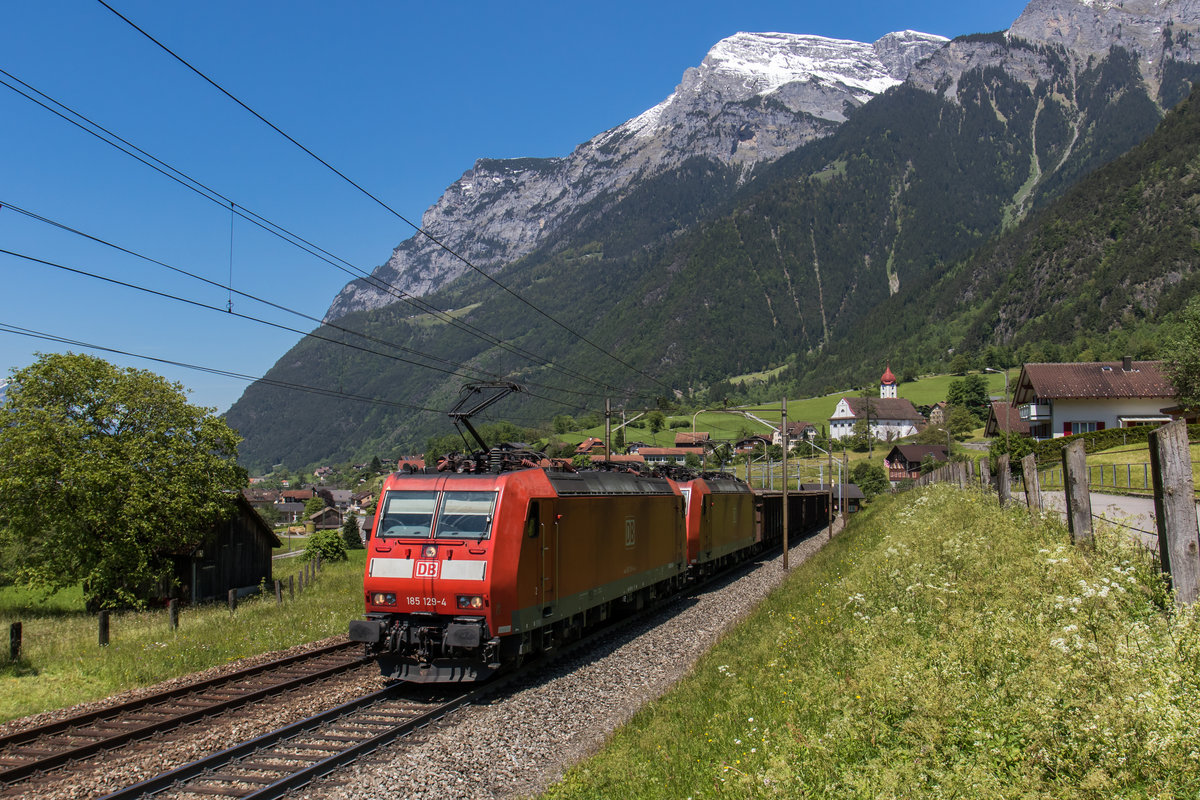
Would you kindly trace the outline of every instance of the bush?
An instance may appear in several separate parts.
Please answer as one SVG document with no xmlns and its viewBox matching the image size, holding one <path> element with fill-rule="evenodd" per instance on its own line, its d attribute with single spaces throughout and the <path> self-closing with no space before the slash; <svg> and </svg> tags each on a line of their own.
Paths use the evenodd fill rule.
<svg viewBox="0 0 1200 800">
<path fill-rule="evenodd" d="M 342 538 L 338 531 L 330 530 L 324 530 L 310 535 L 305 552 L 309 559 L 319 556 L 324 561 L 338 561 L 347 560 L 348 554 Z"/>
</svg>

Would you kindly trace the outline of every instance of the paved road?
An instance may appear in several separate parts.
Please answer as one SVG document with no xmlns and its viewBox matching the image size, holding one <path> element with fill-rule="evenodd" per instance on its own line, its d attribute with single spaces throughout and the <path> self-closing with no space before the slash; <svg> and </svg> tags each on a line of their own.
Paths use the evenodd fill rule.
<svg viewBox="0 0 1200 800">
<path fill-rule="evenodd" d="M 1158 539 L 1153 499 L 1148 497 L 1136 497 L 1093 492 L 1091 498 L 1093 515 L 1121 526 L 1140 538 L 1149 547 L 1157 551 Z M 1063 492 L 1059 491 L 1043 492 L 1046 508 L 1056 510 L 1065 516 L 1065 501 Z M 1200 503 L 1196 504 L 1200 513 Z"/>
</svg>

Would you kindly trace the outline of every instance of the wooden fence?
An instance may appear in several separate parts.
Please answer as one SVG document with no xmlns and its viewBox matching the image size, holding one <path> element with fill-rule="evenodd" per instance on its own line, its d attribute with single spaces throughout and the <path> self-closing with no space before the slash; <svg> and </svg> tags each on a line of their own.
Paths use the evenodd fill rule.
<svg viewBox="0 0 1200 800">
<path fill-rule="evenodd" d="M 1149 433 L 1150 464 L 1146 465 L 1140 486 L 1133 484 L 1134 465 L 1114 465 L 1125 468 L 1126 481 L 1123 486 L 1117 481 L 1121 471 L 1112 465 L 1087 465 L 1083 441 L 1077 439 L 1062 446 L 1061 465 L 1041 477 L 1032 453 L 1022 460 L 1021 479 L 1017 484 L 1027 507 L 1034 512 L 1045 508 L 1042 493 L 1045 488 L 1061 488 L 1065 495 L 1067 523 L 1074 543 L 1081 548 L 1091 548 L 1094 516 L 1091 507 L 1091 489 L 1109 485 L 1102 482 L 1105 471 L 1112 470 L 1114 489 L 1148 489 L 1153 495 L 1159 554 L 1163 571 L 1170 579 L 1178 606 L 1194 603 L 1200 593 L 1200 537 L 1198 533 L 1195 491 L 1186 425 L 1182 422 L 1173 422 Z M 1018 502 L 1014 493 L 1011 467 L 1005 454 L 1000 458 L 995 479 L 990 474 L 988 459 L 950 462 L 922 476 L 916 484 L 949 483 L 996 493 L 1002 506 Z M 1095 481 L 1098 469 L 1101 482 Z"/>
<path fill-rule="evenodd" d="M 289 598 L 294 600 L 297 593 L 302 593 L 306 585 L 311 586 L 322 568 L 322 560 L 319 553 L 314 557 L 302 562 L 298 575 L 288 575 L 287 580 L 275 579 L 273 587 L 276 604 L 283 604 L 285 590 Z M 20 661 L 23 642 L 23 622 L 17 621 L 10 624 L 9 660 L 15 662 Z M 97 616 L 97 637 L 99 646 L 107 646 L 110 641 L 110 612 L 102 609 Z M 166 608 L 169 624 L 172 629 L 179 629 L 179 601 L 171 598 Z M 238 603 L 238 590 L 230 589 L 227 596 L 227 604 L 231 614 L 236 612 Z"/>
</svg>

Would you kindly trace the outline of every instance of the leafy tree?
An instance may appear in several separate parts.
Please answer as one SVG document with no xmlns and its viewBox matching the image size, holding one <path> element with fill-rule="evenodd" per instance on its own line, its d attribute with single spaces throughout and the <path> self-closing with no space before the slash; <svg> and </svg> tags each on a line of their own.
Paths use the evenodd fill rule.
<svg viewBox="0 0 1200 800">
<path fill-rule="evenodd" d="M 577 429 L 577 424 L 575 419 L 569 415 L 557 415 L 553 421 L 553 429 L 555 433 L 562 434 L 570 432 Z"/>
<path fill-rule="evenodd" d="M 968 357 L 965 353 L 958 353 L 951 360 L 949 368 L 950 372 L 957 375 L 965 375 L 970 368 L 970 361 Z"/>
<path fill-rule="evenodd" d="M 306 518 L 314 514 L 319 512 L 325 508 L 327 504 L 324 498 L 318 496 L 316 497 L 312 497 L 305 501 L 304 513 Z"/>
<path fill-rule="evenodd" d="M 95 357 L 78 354 L 48 354 L 24 369 L 14 370 L 0 425 L 0 551 L 18 556 L 2 565 L 28 585 L 52 590 L 80 584 L 90 608 L 144 605 L 147 593 L 171 574 L 171 555 L 197 546 L 212 527 L 233 514 L 231 494 L 246 485 L 246 472 L 236 464 L 238 435 L 209 409 L 188 404 L 183 388 L 147 371 L 119 367 Z"/>
<path fill-rule="evenodd" d="M 949 405 L 966 408 L 970 413 L 981 419 L 986 418 L 990 403 L 988 398 L 987 385 L 985 378 L 980 373 L 974 373 L 950 382 L 947 393 L 947 401 Z"/>
<path fill-rule="evenodd" d="M 948 440 L 948 433 L 946 428 L 942 426 L 933 425 L 929 425 L 914 437 L 912 441 L 917 444 L 947 444 Z"/>
<path fill-rule="evenodd" d="M 688 452 L 685 456 L 685 466 L 692 469 L 699 469 L 702 465 L 702 460 L 699 455 L 693 452 Z"/>
<path fill-rule="evenodd" d="M 1175 334 L 1169 337 L 1162 351 L 1165 372 L 1179 394 L 1179 404 L 1186 408 L 1200 407 L 1200 297 L 1195 297 L 1188 302 L 1181 315 L 1181 323 Z"/>
<path fill-rule="evenodd" d="M 652 434 L 656 434 L 664 428 L 666 422 L 665 417 L 661 411 L 656 410 L 651 412 L 647 416 L 648 423 Z"/>
<path fill-rule="evenodd" d="M 339 532 L 331 530 L 323 530 L 312 534 L 308 539 L 305 551 L 306 557 L 313 558 L 319 554 L 323 561 L 336 561 L 347 560 L 348 556 L 343 538 Z"/>
<path fill-rule="evenodd" d="M 860 487 L 867 501 L 891 488 L 887 473 L 882 466 L 867 460 L 862 460 L 855 463 L 849 472 L 850 481 Z"/>
<path fill-rule="evenodd" d="M 970 437 L 975 428 L 979 427 L 979 421 L 966 407 L 959 405 L 949 405 L 946 411 L 946 426 L 953 437 L 960 441 Z"/>
</svg>

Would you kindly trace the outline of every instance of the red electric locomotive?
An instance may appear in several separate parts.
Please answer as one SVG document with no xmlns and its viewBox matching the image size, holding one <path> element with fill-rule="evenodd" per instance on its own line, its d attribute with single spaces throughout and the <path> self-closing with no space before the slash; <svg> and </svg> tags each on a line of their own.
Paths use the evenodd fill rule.
<svg viewBox="0 0 1200 800">
<path fill-rule="evenodd" d="M 383 484 L 364 574 L 366 619 L 350 622 L 350 639 L 365 642 L 378 659 L 384 676 L 416 682 L 476 681 L 607 618 L 624 604 L 637 604 L 678 588 L 686 573 L 687 544 L 679 489 L 669 480 L 619 472 L 568 472 L 536 467 L 504 472 L 394 474 Z"/>
<path fill-rule="evenodd" d="M 744 482 L 731 475 L 707 473 L 701 476 L 679 481 L 679 488 L 685 500 L 685 514 L 688 545 L 687 563 L 692 572 L 699 575 L 707 575 L 743 558 L 762 541 L 760 526 L 757 521 L 756 498 L 751 488 Z"/>
</svg>

